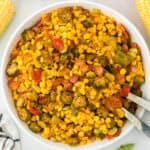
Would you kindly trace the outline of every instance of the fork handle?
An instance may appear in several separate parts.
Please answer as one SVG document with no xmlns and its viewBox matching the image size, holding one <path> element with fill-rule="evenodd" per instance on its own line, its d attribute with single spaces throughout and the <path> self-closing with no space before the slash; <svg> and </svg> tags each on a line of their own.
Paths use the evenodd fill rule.
<svg viewBox="0 0 150 150">
<path fill-rule="evenodd" d="M 129 93 L 127 97 L 129 99 L 137 104 L 141 106 L 148 111 L 150 111 L 150 101 L 146 100 L 143 98 L 135 95 L 131 93 Z"/>
<path fill-rule="evenodd" d="M 123 108 L 122 109 L 125 113 L 125 117 L 136 127 L 139 131 L 143 133 L 148 137 L 150 138 L 150 126 L 149 126 L 141 120 L 140 120 L 134 115 L 127 110 L 128 109 Z"/>
</svg>

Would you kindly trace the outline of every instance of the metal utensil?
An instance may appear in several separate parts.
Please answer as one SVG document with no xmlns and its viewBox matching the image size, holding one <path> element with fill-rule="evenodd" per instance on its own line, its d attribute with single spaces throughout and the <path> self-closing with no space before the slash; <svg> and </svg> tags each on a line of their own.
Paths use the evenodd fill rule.
<svg viewBox="0 0 150 150">
<path fill-rule="evenodd" d="M 141 97 L 135 95 L 131 93 L 129 93 L 127 97 L 129 99 L 137 104 L 141 106 L 148 111 L 150 111 L 150 101 L 147 100 Z"/>
<path fill-rule="evenodd" d="M 142 121 L 137 118 L 136 117 L 136 116 L 129 112 L 127 109 L 123 108 L 122 108 L 125 113 L 125 117 L 136 127 L 139 131 L 143 133 L 150 138 L 150 126 L 147 125 Z"/>
</svg>

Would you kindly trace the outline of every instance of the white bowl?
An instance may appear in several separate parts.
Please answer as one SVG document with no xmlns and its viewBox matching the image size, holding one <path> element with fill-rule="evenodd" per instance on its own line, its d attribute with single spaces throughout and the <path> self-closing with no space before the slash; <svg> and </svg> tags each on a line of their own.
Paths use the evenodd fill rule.
<svg viewBox="0 0 150 150">
<path fill-rule="evenodd" d="M 42 138 L 38 135 L 30 131 L 24 122 L 23 122 L 18 118 L 16 110 L 13 101 L 11 97 L 11 93 L 7 85 L 7 78 L 5 73 L 5 69 L 7 64 L 9 60 L 9 56 L 12 49 L 20 38 L 20 34 L 24 31 L 24 29 L 31 27 L 33 25 L 40 19 L 41 15 L 45 13 L 61 7 L 78 5 L 88 9 L 96 8 L 101 10 L 106 14 L 115 18 L 117 21 L 122 23 L 127 29 L 131 35 L 133 41 L 137 42 L 141 48 L 146 78 L 144 85 L 142 86 L 143 96 L 146 98 L 150 98 L 150 71 L 149 67 L 150 61 L 150 56 L 147 45 L 146 44 L 143 38 L 139 32 L 133 24 L 127 19 L 119 13 L 112 9 L 100 4 L 100 3 L 89 2 L 89 1 L 78 0 L 74 1 L 70 0 L 69 1 L 65 1 L 56 3 L 42 9 L 36 12 L 31 16 L 26 19 L 16 30 L 13 34 L 8 42 L 2 58 L 1 70 L 1 81 L 0 79 L 1 85 L 0 83 L 1 89 L 1 94 L 3 94 L 4 99 L 3 99 L 7 107 L 10 114 L 20 128 L 26 132 L 31 139 L 33 138 L 54 150 L 87 150 L 87 149 L 91 150 L 95 150 L 103 148 L 117 141 L 121 138 L 123 137 L 130 132 L 133 127 L 129 122 L 127 122 L 122 130 L 121 134 L 117 137 L 111 140 L 106 140 L 93 142 L 93 143 L 82 146 L 71 147 L 60 143 L 56 143 Z M 143 109 L 139 107 L 136 113 L 139 118 L 143 115 L 144 111 Z"/>
</svg>

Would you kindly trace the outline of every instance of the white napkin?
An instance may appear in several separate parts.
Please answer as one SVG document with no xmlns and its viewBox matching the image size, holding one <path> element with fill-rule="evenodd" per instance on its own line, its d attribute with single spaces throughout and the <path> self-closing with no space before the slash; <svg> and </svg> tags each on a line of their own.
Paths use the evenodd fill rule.
<svg viewBox="0 0 150 150">
<path fill-rule="evenodd" d="M 0 114 L 0 150 L 21 150 L 20 141 L 19 134 L 17 129 L 15 125 L 12 120 L 7 116 L 9 115 L 2 113 L 4 114 Z"/>
</svg>

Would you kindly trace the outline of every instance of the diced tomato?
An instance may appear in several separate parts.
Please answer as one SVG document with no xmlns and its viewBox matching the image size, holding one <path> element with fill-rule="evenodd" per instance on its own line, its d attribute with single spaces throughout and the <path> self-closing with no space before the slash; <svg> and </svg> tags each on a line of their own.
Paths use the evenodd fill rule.
<svg viewBox="0 0 150 150">
<path fill-rule="evenodd" d="M 76 63 L 79 67 L 81 71 L 86 72 L 90 69 L 88 65 L 83 62 L 82 60 L 78 59 L 75 60 Z"/>
<path fill-rule="evenodd" d="M 35 115 L 39 115 L 40 113 L 38 110 L 30 106 L 30 109 L 29 110 L 31 114 Z"/>
<path fill-rule="evenodd" d="M 58 85 L 62 84 L 63 80 L 63 78 L 56 78 L 53 82 L 52 88 L 55 89 L 56 89 Z"/>
<path fill-rule="evenodd" d="M 120 74 L 121 73 L 117 73 L 116 76 L 116 82 L 120 84 L 124 84 L 125 82 L 125 76 Z"/>
<path fill-rule="evenodd" d="M 66 68 L 67 69 L 64 69 L 60 71 L 59 70 L 60 75 L 64 77 L 64 75 L 67 75 L 68 76 L 70 72 L 70 70 Z"/>
<path fill-rule="evenodd" d="M 104 70 L 103 70 L 102 66 L 93 66 L 93 69 L 95 73 L 99 76 L 101 76 L 102 75 Z"/>
<path fill-rule="evenodd" d="M 63 83 L 62 83 L 64 87 L 65 90 L 71 90 L 72 86 L 72 83 L 67 80 L 63 80 Z"/>
<path fill-rule="evenodd" d="M 127 32 L 126 30 L 124 33 L 123 31 L 123 34 L 126 40 L 127 38 L 128 40 L 129 36 Z"/>
<path fill-rule="evenodd" d="M 105 107 L 112 108 L 121 108 L 122 106 L 121 99 L 119 97 L 115 96 L 113 96 L 113 97 L 105 99 L 104 102 L 104 104 L 107 106 Z"/>
<path fill-rule="evenodd" d="M 19 54 L 19 50 L 18 49 L 14 49 L 11 54 L 11 57 L 14 58 L 18 56 Z"/>
<path fill-rule="evenodd" d="M 37 70 L 33 70 L 32 73 L 32 79 L 37 83 L 39 83 L 41 79 L 41 75 L 42 71 L 41 69 L 35 69 Z"/>
<path fill-rule="evenodd" d="M 27 93 L 23 92 L 25 93 L 19 93 L 20 97 L 21 97 L 26 100 L 27 99 L 28 99 Z"/>
<path fill-rule="evenodd" d="M 75 76 L 71 77 L 70 82 L 73 83 L 77 82 L 79 78 L 79 76 L 77 75 L 73 75 Z"/>
<path fill-rule="evenodd" d="M 38 99 L 39 104 L 45 104 L 49 101 L 49 97 L 46 95 L 44 96 L 39 96 Z"/>
<path fill-rule="evenodd" d="M 115 136 L 107 134 L 105 137 L 109 140 L 110 140 Z"/>
<path fill-rule="evenodd" d="M 138 44 L 133 42 L 132 44 L 131 42 L 131 47 L 134 48 L 139 49 L 139 48 Z"/>
<path fill-rule="evenodd" d="M 52 45 L 54 49 L 58 50 L 62 50 L 64 47 L 62 39 L 58 39 L 54 38 L 52 40 Z"/>
<path fill-rule="evenodd" d="M 80 70 L 83 72 L 87 72 L 89 69 L 88 65 L 86 64 L 84 64 L 80 66 Z"/>
<path fill-rule="evenodd" d="M 27 78 L 28 74 L 23 73 L 25 74 L 21 73 L 19 73 L 18 76 L 18 81 L 21 82 L 22 82 L 24 76 L 25 77 L 26 76 Z"/>
<path fill-rule="evenodd" d="M 16 90 L 19 86 L 19 81 L 14 79 L 12 79 L 8 81 L 8 84 L 11 90 Z"/>
<path fill-rule="evenodd" d="M 137 67 L 133 67 L 132 65 L 131 69 L 131 73 L 132 72 L 136 73 L 138 70 L 138 68 Z"/>
<path fill-rule="evenodd" d="M 82 60 L 77 58 L 75 61 L 78 66 L 82 66 L 84 63 Z"/>
<path fill-rule="evenodd" d="M 128 96 L 128 94 L 130 91 L 130 87 L 126 86 L 123 86 L 122 90 L 121 88 L 120 96 L 124 97 Z"/>
</svg>

